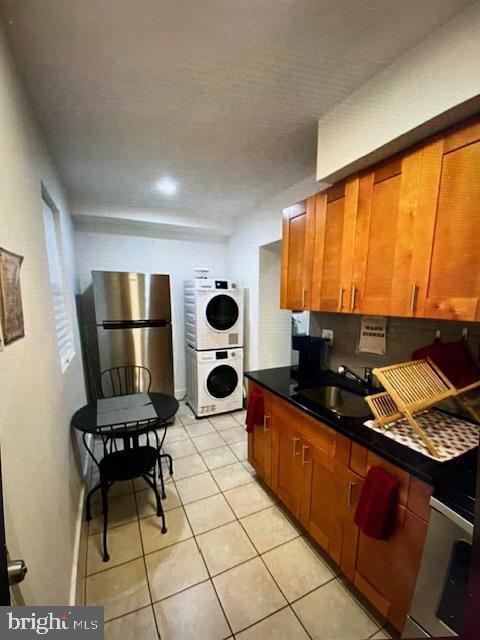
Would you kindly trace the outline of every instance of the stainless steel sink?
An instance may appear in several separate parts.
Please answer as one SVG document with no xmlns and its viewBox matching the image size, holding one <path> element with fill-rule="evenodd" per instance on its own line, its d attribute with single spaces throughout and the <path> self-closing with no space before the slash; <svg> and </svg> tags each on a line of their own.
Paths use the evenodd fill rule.
<svg viewBox="0 0 480 640">
<path fill-rule="evenodd" d="M 321 386 L 299 390 L 297 395 L 298 401 L 304 399 L 310 404 L 317 405 L 338 415 L 344 417 L 355 418 L 370 417 L 370 412 L 369 408 L 363 397 L 337 386 L 332 386 Z"/>
</svg>

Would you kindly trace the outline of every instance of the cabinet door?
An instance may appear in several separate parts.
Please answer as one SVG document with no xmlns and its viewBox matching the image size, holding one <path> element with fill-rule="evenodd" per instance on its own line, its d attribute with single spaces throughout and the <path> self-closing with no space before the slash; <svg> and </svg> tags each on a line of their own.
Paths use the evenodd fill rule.
<svg viewBox="0 0 480 640">
<path fill-rule="evenodd" d="M 330 555 L 341 568 L 346 577 L 353 581 L 355 573 L 359 531 L 354 522 L 354 515 L 359 496 L 363 485 L 363 478 L 341 464 L 335 463 L 334 472 L 334 509 Z"/>
<path fill-rule="evenodd" d="M 315 227 L 315 240 L 313 252 L 312 285 L 311 308 L 315 310 L 328 311 L 349 311 L 348 293 L 351 283 L 353 254 L 358 197 L 358 178 L 352 178 L 345 182 L 340 183 L 317 195 L 316 200 Z"/>
<path fill-rule="evenodd" d="M 271 433 L 272 411 L 272 396 L 264 390 L 258 387 L 264 398 L 264 423 L 260 425 L 254 425 L 253 432 L 248 434 L 248 460 L 260 477 L 269 485 L 271 478 Z M 251 384 L 250 391 L 254 388 Z"/>
<path fill-rule="evenodd" d="M 388 540 L 376 540 L 367 536 L 360 532 L 358 538 L 358 547 L 354 581 L 355 585 L 367 598 L 392 624 L 395 628 L 402 631 L 410 606 L 427 531 L 427 523 L 401 505 L 397 508 L 394 532 Z"/>
<path fill-rule="evenodd" d="M 310 304 L 310 291 L 314 234 L 315 198 L 313 195 L 304 202 L 285 209 L 283 213 L 282 271 L 281 286 L 281 308 L 297 310 L 308 309 Z"/>
<path fill-rule="evenodd" d="M 302 470 L 302 500 L 300 518 L 302 523 L 316 541 L 328 552 L 332 543 L 333 521 L 335 511 L 335 503 L 333 469 L 333 457 L 318 446 L 314 445 L 308 440 L 302 439 L 301 443 L 300 462 Z"/>
<path fill-rule="evenodd" d="M 480 243 L 478 239 L 480 223 L 480 120 L 476 120 L 425 146 L 423 152 L 418 203 L 418 214 L 424 225 L 418 230 L 414 251 L 415 272 L 415 284 L 418 288 L 418 315 L 422 317 L 474 321 L 480 320 Z"/>
<path fill-rule="evenodd" d="M 361 176 L 359 188 L 359 201 L 355 243 L 353 279 L 349 296 L 350 311 L 368 314 L 397 315 L 410 315 L 410 307 L 412 279 L 411 275 L 412 235 L 412 226 L 414 221 L 421 153 L 417 150 L 403 155 L 374 168 Z"/>
<path fill-rule="evenodd" d="M 299 510 L 301 491 L 301 437 L 299 431 L 294 427 L 291 412 L 283 407 L 283 403 L 276 403 L 274 407 L 274 413 L 272 429 L 272 469 L 271 488 L 295 517 L 299 517 Z"/>
</svg>

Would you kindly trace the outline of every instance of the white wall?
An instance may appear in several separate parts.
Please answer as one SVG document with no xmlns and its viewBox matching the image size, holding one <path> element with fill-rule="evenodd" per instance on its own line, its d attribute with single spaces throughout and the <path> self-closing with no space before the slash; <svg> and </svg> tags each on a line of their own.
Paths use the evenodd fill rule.
<svg viewBox="0 0 480 640">
<path fill-rule="evenodd" d="M 151 238 L 129 235 L 76 231 L 75 236 L 76 251 L 80 282 L 82 293 L 91 283 L 91 270 L 111 270 L 169 274 L 171 287 L 174 361 L 175 395 L 182 398 L 185 393 L 184 316 L 183 299 L 183 281 L 192 278 L 196 267 L 210 268 L 212 277 L 227 277 L 227 245 L 223 242 L 190 241 L 177 239 Z"/>
<path fill-rule="evenodd" d="M 438 128 L 447 126 L 453 117 L 459 119 L 473 112 L 480 89 L 480 2 L 476 2 L 422 42 L 383 70 L 320 120 L 318 134 L 317 182 L 314 175 L 284 191 L 256 211 L 252 211 L 237 219 L 233 233 L 230 238 L 228 255 L 230 276 L 242 280 L 246 286 L 248 299 L 245 354 L 246 369 L 252 370 L 265 367 L 265 356 L 260 344 L 260 329 L 263 313 L 259 282 L 259 252 L 262 245 L 277 241 L 281 238 L 281 213 L 283 208 L 325 188 L 336 178 L 346 175 L 418 140 Z"/>
<path fill-rule="evenodd" d="M 270 368 L 288 365 L 291 359 L 291 310 L 280 310 L 281 247 L 283 242 L 278 241 L 273 243 L 260 247 L 259 258 L 259 297 L 260 303 L 259 326 L 259 360 L 262 368 Z"/>
<path fill-rule="evenodd" d="M 80 505 L 81 485 L 70 427 L 71 415 L 85 402 L 83 377 L 77 328 L 74 322 L 75 357 L 63 374 L 61 370 L 55 334 L 42 215 L 41 182 L 45 186 L 60 212 L 70 315 L 74 317 L 74 260 L 71 224 L 66 200 L 57 176 L 31 118 L 6 46 L 4 34 L 0 31 L 0 220 L 0 245 L 24 256 L 21 281 L 26 337 L 7 346 L 0 354 L 0 436 L 7 544 L 12 558 L 25 558 L 29 571 L 21 589 L 27 604 L 65 604 L 69 602 L 77 521 Z"/>
<path fill-rule="evenodd" d="M 452 116 L 459 119 L 478 111 L 480 103 L 480 2 L 476 2 L 448 22 L 418 45 L 400 57 L 352 94 L 319 121 L 318 136 L 317 179 L 330 180 L 333 174 L 347 175 L 357 169 L 416 142 L 431 133 L 450 124 Z M 384 153 L 374 153 L 384 147 Z M 431 125 L 424 125 L 433 119 Z M 462 108 L 457 107 L 466 103 Z"/>
<path fill-rule="evenodd" d="M 246 290 L 245 361 L 245 370 L 254 370 L 266 367 L 260 351 L 260 338 L 259 329 L 263 313 L 262 301 L 260 295 L 260 250 L 262 246 L 281 240 L 282 232 L 282 209 L 321 189 L 322 185 L 317 183 L 314 176 L 310 176 L 305 180 L 284 191 L 268 202 L 259 211 L 250 212 L 236 220 L 234 231 L 229 240 L 228 251 L 228 259 L 229 277 L 234 278 L 243 283 Z M 288 350 L 288 358 L 283 364 L 290 365 L 290 354 Z M 285 346 L 282 341 L 282 353 Z"/>
<path fill-rule="evenodd" d="M 127 208 L 86 207 L 73 203 L 71 211 L 75 221 L 75 229 L 99 232 L 103 228 L 106 232 L 123 233 L 131 236 L 135 230 L 135 235 L 171 237 L 194 233 L 197 239 L 201 235 L 204 239 L 212 236 L 225 238 L 232 232 L 233 224 L 230 219 L 217 216 L 185 215 L 177 211 L 168 213 L 161 209 L 152 209 L 148 210 Z"/>
<path fill-rule="evenodd" d="M 260 313 L 259 290 L 260 256 L 259 256 L 260 246 L 274 241 L 278 241 L 281 237 L 281 218 L 278 211 L 264 215 L 252 214 L 241 217 L 236 230 L 230 239 L 228 255 L 229 263 L 229 277 L 242 283 L 245 288 L 245 330 L 244 363 L 245 370 L 254 370 L 262 368 L 259 351 L 259 333 Z"/>
</svg>

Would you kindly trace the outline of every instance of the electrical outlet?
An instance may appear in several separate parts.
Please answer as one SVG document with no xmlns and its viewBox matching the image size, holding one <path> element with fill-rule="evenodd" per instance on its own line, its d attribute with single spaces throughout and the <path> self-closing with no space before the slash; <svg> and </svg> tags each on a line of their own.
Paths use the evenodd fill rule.
<svg viewBox="0 0 480 640">
<path fill-rule="evenodd" d="M 322 329 L 322 333 L 321 336 L 322 338 L 326 338 L 330 340 L 331 345 L 333 345 L 333 341 L 334 333 L 332 329 Z"/>
</svg>

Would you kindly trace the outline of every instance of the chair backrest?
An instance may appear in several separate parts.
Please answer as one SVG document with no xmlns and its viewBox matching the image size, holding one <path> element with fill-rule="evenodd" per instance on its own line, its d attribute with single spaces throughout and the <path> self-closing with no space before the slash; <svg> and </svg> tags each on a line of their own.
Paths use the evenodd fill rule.
<svg viewBox="0 0 480 640">
<path fill-rule="evenodd" d="M 137 393 L 149 393 L 151 385 L 151 373 L 146 367 L 135 365 L 128 365 L 115 367 L 101 372 L 101 384 L 103 397 L 111 397 Z"/>
<path fill-rule="evenodd" d="M 102 457 L 115 452 L 128 449 L 130 453 L 128 460 L 132 465 L 137 466 L 137 461 L 142 459 L 141 449 L 146 446 L 152 446 L 158 450 L 160 444 L 159 435 L 157 431 L 160 425 L 154 420 L 140 420 L 114 426 L 106 426 L 98 427 L 95 434 L 98 440 L 93 456 L 95 462 L 98 468 L 100 460 L 97 456 L 99 445 L 102 449 Z"/>
</svg>

